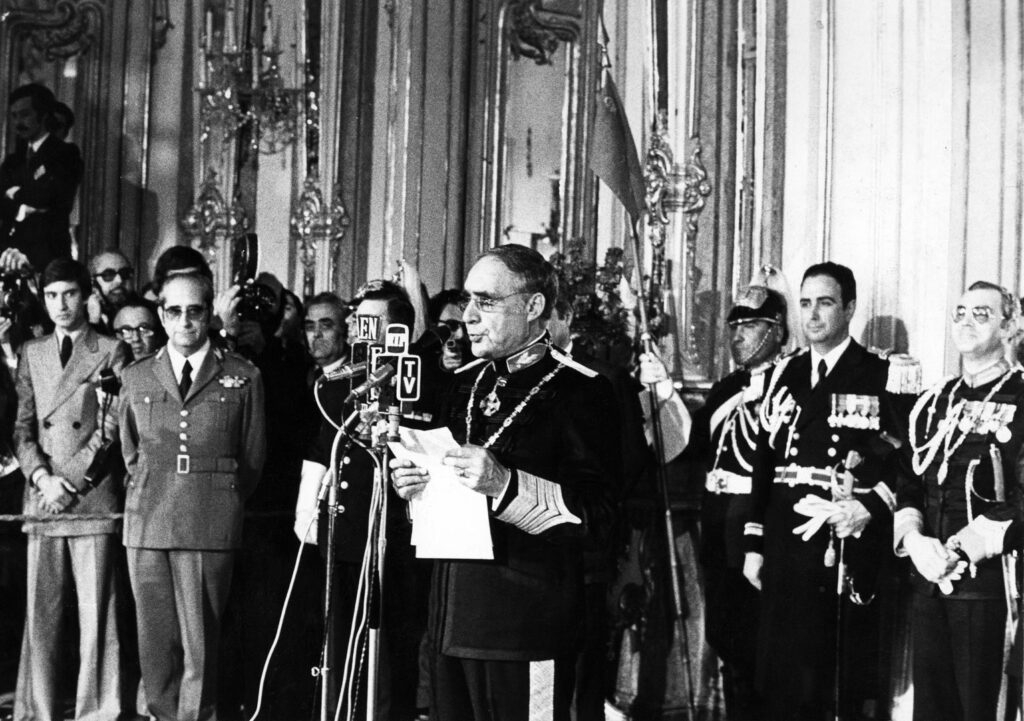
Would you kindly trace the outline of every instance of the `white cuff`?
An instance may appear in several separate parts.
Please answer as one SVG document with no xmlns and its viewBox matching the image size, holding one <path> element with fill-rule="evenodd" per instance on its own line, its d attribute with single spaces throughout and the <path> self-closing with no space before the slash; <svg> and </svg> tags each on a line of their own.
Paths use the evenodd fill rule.
<svg viewBox="0 0 1024 721">
<path fill-rule="evenodd" d="M 304 459 L 301 470 L 301 479 L 295 511 L 294 533 L 301 543 L 317 544 L 317 516 L 318 498 L 322 483 L 327 474 L 327 468 L 321 464 Z"/>
<path fill-rule="evenodd" d="M 896 507 L 896 498 L 894 494 L 885 482 L 879 482 L 874 486 L 872 490 L 879 495 L 879 496 L 892 513 Z"/>
<path fill-rule="evenodd" d="M 903 545 L 903 540 L 907 534 L 915 531 L 922 532 L 923 528 L 923 515 L 920 510 L 910 507 L 899 509 L 894 513 L 893 520 L 894 525 L 893 540 L 893 548 L 896 555 L 900 557 L 906 557 L 908 554 Z"/>
<path fill-rule="evenodd" d="M 497 515 L 497 519 L 515 526 L 521 530 L 532 535 L 537 535 L 556 525 L 565 523 L 582 524 L 581 519 L 570 511 L 565 505 L 560 485 L 537 476 L 518 470 L 518 492 L 503 512 Z"/>
<path fill-rule="evenodd" d="M 744 536 L 752 536 L 763 537 L 763 524 L 754 522 L 746 522 L 744 529 Z"/>
</svg>

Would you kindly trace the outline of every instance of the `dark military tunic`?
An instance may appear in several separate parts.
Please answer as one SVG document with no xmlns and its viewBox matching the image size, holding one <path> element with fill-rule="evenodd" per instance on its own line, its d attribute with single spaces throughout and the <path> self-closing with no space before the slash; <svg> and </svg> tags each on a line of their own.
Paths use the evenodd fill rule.
<svg viewBox="0 0 1024 721">
<path fill-rule="evenodd" d="M 865 603 L 873 597 L 880 560 L 888 555 L 891 527 L 891 508 L 895 501 L 891 489 L 893 444 L 884 437 L 899 437 L 903 404 L 886 391 L 890 363 L 852 340 L 825 378 L 811 388 L 811 352 L 803 351 L 778 363 L 767 383 L 752 477 L 752 514 L 745 530 L 748 550 L 763 552 L 761 625 L 758 640 L 758 683 L 774 718 L 819 718 L 831 705 L 835 675 L 837 564 L 825 565 L 832 533 L 826 524 L 806 542 L 792 530 L 809 519 L 795 511 L 793 505 L 809 494 L 831 501 L 834 487 L 843 483 L 845 470 L 853 474 L 853 496 L 871 512 L 872 519 L 859 539 L 847 538 L 844 555 L 853 596 Z M 878 638 L 876 605 L 867 607 L 847 602 L 844 607 L 844 705 L 858 706 L 857 697 L 875 697 L 872 676 Z M 836 540 L 831 546 L 837 556 L 841 546 Z"/>
<path fill-rule="evenodd" d="M 981 515 L 997 521 L 1017 519 L 1021 493 L 1018 468 L 1024 459 L 1024 373 L 1004 364 L 973 388 L 961 377 L 948 379 L 921 396 L 910 417 L 910 442 L 901 455 L 894 539 L 898 555 L 906 555 L 901 540 L 913 529 L 944 542 Z M 1006 612 L 1003 566 L 1000 556 L 980 562 L 952 584 L 951 593 L 945 594 L 910 567 L 915 591 L 912 631 L 914 653 L 915 719 L 994 719 L 1001 681 Z"/>
<path fill-rule="evenodd" d="M 471 367 L 460 373 L 442 405 L 441 417 L 457 441 L 483 445 L 497 433 L 498 437 L 489 447 L 500 463 L 514 472 L 500 504 L 492 509 L 491 528 L 495 559 L 489 562 L 454 560 L 437 562 L 431 596 L 431 634 L 442 654 L 466 658 L 503 661 L 551 659 L 574 651 L 583 618 L 583 540 L 606 533 L 619 480 L 619 440 L 614 397 L 610 384 L 602 377 L 590 378 L 569 367 L 562 366 L 545 351 L 535 363 L 510 371 L 504 360 Z M 547 522 L 531 523 L 540 507 L 533 500 L 537 488 L 551 483 L 562 504 L 550 509 Z M 489 416 L 481 407 L 500 379 L 504 379 L 496 393 L 501 405 Z"/>
<path fill-rule="evenodd" d="M 705 462 L 707 474 L 701 509 L 701 560 L 704 571 L 706 605 L 705 628 L 709 643 L 724 663 L 726 702 L 731 718 L 760 718 L 760 709 L 753 687 L 760 596 L 742 574 L 744 555 L 744 523 L 750 515 L 751 479 L 759 425 L 759 413 L 768 365 L 754 370 L 738 369 L 713 385 L 704 406 L 696 412 L 686 455 Z"/>
</svg>

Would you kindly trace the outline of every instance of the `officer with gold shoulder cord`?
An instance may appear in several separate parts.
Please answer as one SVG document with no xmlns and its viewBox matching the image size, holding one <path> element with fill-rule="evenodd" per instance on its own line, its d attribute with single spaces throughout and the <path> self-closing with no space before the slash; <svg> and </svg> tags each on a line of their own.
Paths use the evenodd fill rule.
<svg viewBox="0 0 1024 721">
<path fill-rule="evenodd" d="M 782 359 L 773 369 L 766 383 L 752 475 L 751 516 L 744 529 L 747 550 L 743 574 L 763 593 L 757 648 L 757 685 L 766 702 L 766 718 L 820 720 L 829 711 L 853 717 L 880 695 L 877 686 L 878 604 L 869 605 L 874 597 L 881 559 L 886 558 L 891 527 L 893 455 L 903 434 L 903 410 L 913 399 L 895 395 L 917 388 L 920 367 L 907 357 L 884 358 L 863 348 L 849 336 L 849 327 L 856 308 L 856 281 L 847 267 L 827 261 L 810 267 L 804 274 L 800 290 L 800 317 L 810 348 Z"/>
<path fill-rule="evenodd" d="M 432 718 L 486 721 L 528 719 L 532 684 L 541 674 L 531 663 L 552 659 L 567 673 L 554 675 L 553 719 L 568 719 L 574 661 L 584 627 L 584 543 L 608 533 L 620 471 L 620 440 L 613 392 L 608 381 L 551 346 L 544 326 L 558 291 L 556 272 L 539 253 L 523 246 L 503 245 L 485 252 L 466 277 L 463 316 L 475 361 L 460 368 L 442 402 L 440 419 L 460 446 L 446 452 L 440 462 L 450 467 L 460 484 L 486 497 L 494 560 L 437 560 L 432 581 L 428 632 L 432 650 Z M 403 499 L 415 498 L 432 481 L 430 472 L 406 460 L 392 459 L 392 482 Z"/>
<path fill-rule="evenodd" d="M 123 533 L 132 589 L 135 596 L 142 678 L 151 716 L 162 721 L 215 719 L 220 627 L 231 581 L 235 550 L 241 546 L 244 502 L 254 490 L 262 472 L 266 445 L 263 387 L 259 371 L 244 358 L 211 345 L 208 334 L 213 302 L 213 286 L 208 277 L 187 273 L 169 277 L 160 289 L 160 317 L 169 339 L 164 349 L 124 369 L 119 428 L 128 477 Z"/>
<path fill-rule="evenodd" d="M 1007 584 L 1013 565 L 1003 565 L 998 556 L 1020 545 L 1006 534 L 1011 522 L 1020 518 L 1021 483 L 1019 474 L 1024 457 L 1024 370 L 1006 360 L 1005 342 L 1015 334 L 1018 311 L 1014 297 L 994 283 L 979 281 L 969 286 L 952 313 L 952 339 L 961 356 L 963 374 L 946 378 L 920 396 L 911 413 L 908 447 L 904 450 L 897 492 L 898 505 L 894 518 L 894 545 L 897 555 L 911 558 L 914 595 L 911 622 L 913 657 L 914 719 L 924 721 L 995 719 L 1003 675 L 1003 655 L 1007 629 Z"/>
<path fill-rule="evenodd" d="M 708 641 L 723 663 L 723 687 L 730 720 L 761 719 L 760 701 L 754 685 L 759 594 L 743 577 L 743 530 L 750 508 L 751 477 L 759 425 L 759 408 L 764 395 L 766 374 L 788 340 L 786 299 L 780 291 L 754 284 L 741 291 L 726 320 L 731 330 L 731 351 L 737 370 L 713 384 L 704 406 L 695 413 L 686 456 L 705 462 L 708 469 L 702 505 L 701 560 L 704 572 L 706 607 L 705 625 Z"/>
</svg>

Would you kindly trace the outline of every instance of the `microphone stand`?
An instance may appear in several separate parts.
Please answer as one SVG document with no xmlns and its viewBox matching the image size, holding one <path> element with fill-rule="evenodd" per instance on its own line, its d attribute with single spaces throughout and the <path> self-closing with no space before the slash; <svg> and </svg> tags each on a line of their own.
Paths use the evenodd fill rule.
<svg viewBox="0 0 1024 721">
<path fill-rule="evenodd" d="M 347 430 L 360 420 L 358 407 L 343 422 L 336 433 L 336 444 L 340 441 L 337 454 L 332 456 L 332 472 L 327 494 L 328 503 L 325 562 L 325 574 L 323 598 L 323 624 L 324 632 L 321 651 L 321 665 L 318 671 L 321 683 L 320 721 L 334 721 L 330 709 L 331 679 L 331 669 L 329 664 L 334 617 L 333 597 L 334 593 L 335 545 L 335 532 L 340 478 L 343 466 L 342 460 L 347 454 L 352 442 Z"/>
<path fill-rule="evenodd" d="M 681 645 L 687 684 L 689 719 L 696 719 L 696 711 L 688 629 L 686 625 L 686 604 L 683 595 L 682 574 L 675 544 L 675 533 L 664 459 L 664 442 L 658 409 L 658 398 L 655 384 L 648 384 L 647 389 L 651 411 L 652 433 L 656 457 L 656 479 L 663 512 L 663 521 L 672 593 L 674 630 Z M 641 336 L 645 352 L 654 352 L 655 344 L 651 335 L 647 309 L 647 296 L 641 274 L 641 281 L 638 287 Z M 635 262 L 640 263 L 640 241 L 636 223 L 631 222 L 630 226 Z"/>
<path fill-rule="evenodd" d="M 388 507 L 388 490 L 390 482 L 390 473 L 388 465 L 389 450 L 387 445 L 389 441 L 399 441 L 398 428 L 400 421 L 400 408 L 392 386 L 388 384 L 382 387 L 377 406 L 387 409 L 387 433 L 382 433 L 373 448 L 378 460 L 375 464 L 374 485 L 379 491 L 381 500 L 377 512 L 371 520 L 368 537 L 370 555 L 368 587 L 369 599 L 368 630 L 368 663 L 366 721 L 374 721 L 376 716 L 380 662 L 380 639 L 383 617 L 384 572 L 386 559 Z"/>
</svg>

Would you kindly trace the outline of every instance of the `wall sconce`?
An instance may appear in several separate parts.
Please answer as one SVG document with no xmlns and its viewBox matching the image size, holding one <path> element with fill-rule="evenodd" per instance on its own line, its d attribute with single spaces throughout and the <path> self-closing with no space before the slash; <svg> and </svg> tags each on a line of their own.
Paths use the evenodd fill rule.
<svg viewBox="0 0 1024 721">
<path fill-rule="evenodd" d="M 303 295 L 308 297 L 314 294 L 317 253 L 317 245 L 324 240 L 329 242 L 328 251 L 330 260 L 329 285 L 333 285 L 340 243 L 350 222 L 340 195 L 340 187 L 336 184 L 330 205 L 325 204 L 324 196 L 318 185 L 319 179 L 314 172 L 306 177 L 302 191 L 296 201 L 290 219 L 292 241 L 298 246 L 303 272 Z"/>
<path fill-rule="evenodd" d="M 197 245 L 212 260 L 216 253 L 218 245 L 224 241 L 244 235 L 249 229 L 249 220 L 240 202 L 226 203 L 214 170 L 209 168 L 195 201 L 182 220 L 182 228 L 191 245 Z"/>
</svg>

